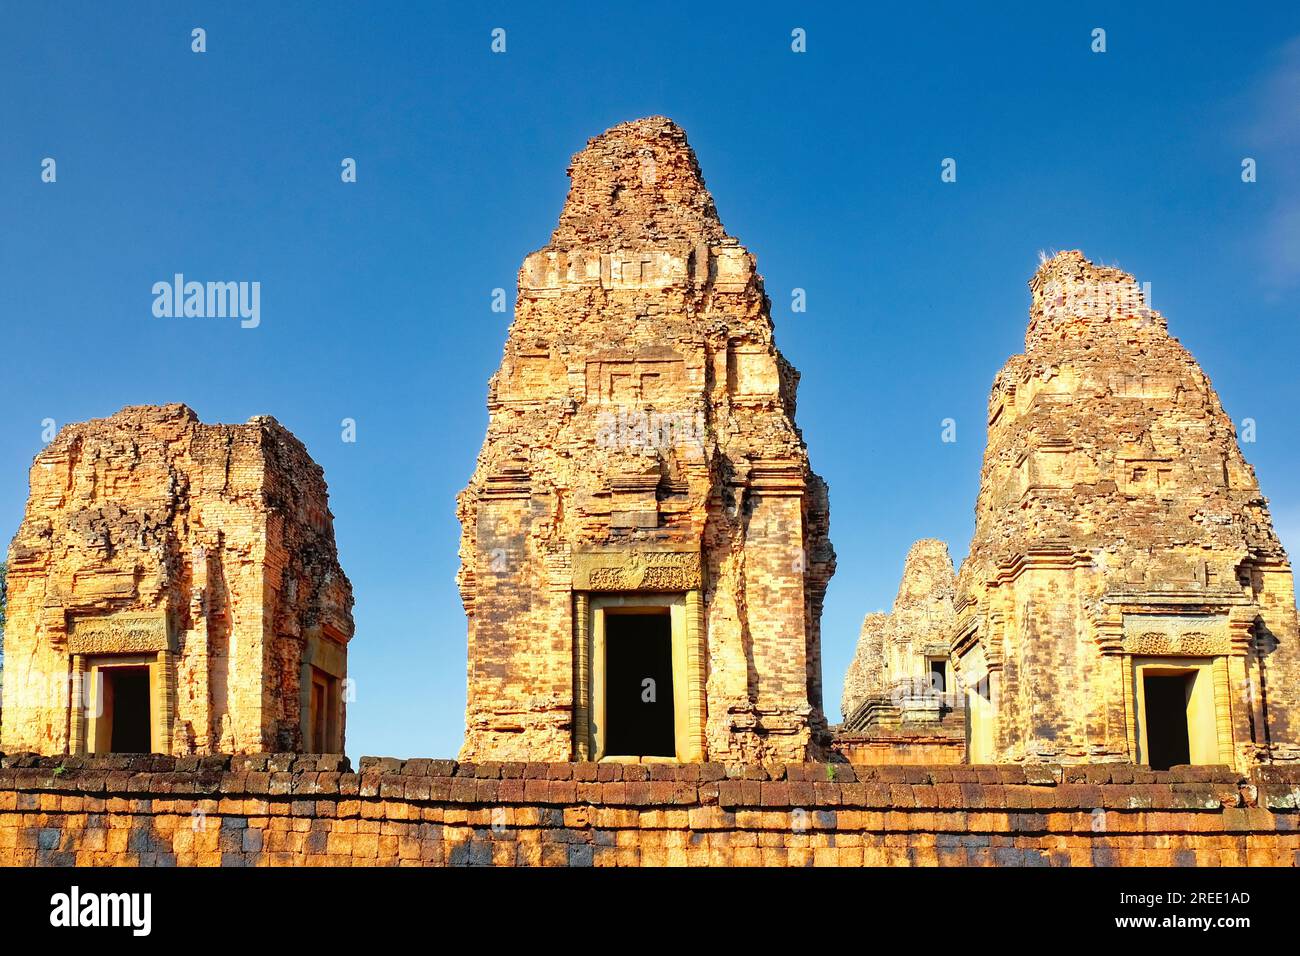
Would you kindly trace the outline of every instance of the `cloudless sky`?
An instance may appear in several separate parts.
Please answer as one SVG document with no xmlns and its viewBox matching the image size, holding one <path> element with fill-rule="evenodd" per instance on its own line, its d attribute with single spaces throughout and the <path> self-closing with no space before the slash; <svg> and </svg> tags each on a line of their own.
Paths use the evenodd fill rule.
<svg viewBox="0 0 1300 956">
<path fill-rule="evenodd" d="M 453 498 L 468 481 L 486 426 L 486 381 L 500 360 L 510 315 L 491 312 L 492 289 L 513 290 L 523 256 L 548 242 L 567 189 L 566 164 L 588 139 L 620 121 L 664 113 L 686 128 L 726 228 L 755 254 L 772 300 L 779 348 L 803 373 L 797 414 L 816 470 L 829 481 L 837 568 L 823 618 L 826 707 L 832 722 L 863 614 L 891 604 L 907 546 L 918 537 L 944 537 L 960 562 L 972 531 L 989 386 L 1008 356 L 1021 350 L 1037 252 L 1075 248 L 1151 283 L 1154 304 L 1209 373 L 1234 421 L 1257 420 L 1257 442 L 1244 445 L 1289 548 L 1300 549 L 1297 292 L 1300 286 L 1300 17 L 1293 4 L 816 4 L 573 4 L 0 2 L 0 359 L 0 539 L 17 531 L 45 418 L 64 423 L 109 415 L 128 404 L 186 402 L 208 423 L 273 414 L 303 440 L 327 474 L 341 560 L 355 588 L 357 629 L 348 664 L 359 694 L 347 717 L 350 754 L 453 756 L 462 742 L 466 627 L 454 580 L 459 532 Z M 179 271 L 191 279 L 261 281 L 261 327 L 242 330 L 235 319 L 155 319 L 151 286 Z M 358 182 L 340 182 L 342 158 L 357 159 Z M 794 287 L 807 289 L 807 313 L 790 313 Z M 957 159 L 957 183 L 940 182 L 940 163 Z M 207 30 L 207 53 L 191 52 L 192 28 Z M 1242 158 L 1257 160 L 1258 182 L 1242 183 Z M 57 183 L 41 183 L 43 158 L 57 160 Z M 958 442 L 941 442 L 941 420 L 956 419 Z M 807 30 L 807 53 L 791 52 L 793 28 Z M 491 30 L 506 29 L 506 53 L 491 53 Z M 357 442 L 341 441 L 343 418 L 357 420 Z M 1095 27 L 1106 29 L 1106 53 L 1091 52 Z"/>
</svg>

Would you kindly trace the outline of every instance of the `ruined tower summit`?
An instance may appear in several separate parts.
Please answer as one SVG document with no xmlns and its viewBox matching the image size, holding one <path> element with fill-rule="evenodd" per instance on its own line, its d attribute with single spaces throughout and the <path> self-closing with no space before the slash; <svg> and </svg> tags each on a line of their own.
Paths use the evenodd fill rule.
<svg viewBox="0 0 1300 956">
<path fill-rule="evenodd" d="M 272 417 L 261 416 L 241 425 L 203 425 L 189 407 L 178 405 L 129 407 L 110 417 L 66 426 L 34 460 L 26 513 L 9 551 L 1 749 L 49 754 L 156 753 L 177 755 L 284 751 L 343 752 L 347 645 L 353 633 L 351 585 L 339 565 L 323 473 L 298 440 Z"/>
<path fill-rule="evenodd" d="M 1133 276 L 1089 262 L 1080 252 L 1064 252 L 1045 262 L 1031 281 L 1032 303 L 1024 354 L 1013 356 L 995 379 L 988 407 L 988 436 L 971 549 L 959 573 L 953 653 L 958 678 L 967 689 L 971 762 L 1120 760 L 1162 766 L 1184 763 L 1245 765 L 1300 757 L 1300 662 L 1292 571 L 1252 469 L 1243 458 L 1232 424 L 1204 372 L 1145 301 Z"/>
<path fill-rule="evenodd" d="M 821 696 L 819 620 L 825 588 L 833 570 L 826 485 L 812 472 L 794 417 L 798 374 L 775 348 L 769 305 L 752 257 L 722 226 L 682 129 L 657 116 L 617 126 L 589 142 L 570 164 L 571 188 L 550 244 L 525 258 L 504 357 L 488 388 L 489 426 L 473 477 L 457 504 L 462 527 L 460 586 L 469 624 L 468 701 L 464 759 L 749 761 L 804 760 L 826 742 Z"/>
</svg>

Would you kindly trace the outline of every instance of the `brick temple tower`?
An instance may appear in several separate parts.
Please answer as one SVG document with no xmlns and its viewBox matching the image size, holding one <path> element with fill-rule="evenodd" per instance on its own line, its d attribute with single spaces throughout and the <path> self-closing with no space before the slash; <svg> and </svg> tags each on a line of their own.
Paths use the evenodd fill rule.
<svg viewBox="0 0 1300 956">
<path fill-rule="evenodd" d="M 592 140 L 571 162 L 571 189 L 550 244 L 525 258 L 504 357 L 489 386 L 489 427 L 474 475 L 458 502 L 462 527 L 460 585 L 469 625 L 466 760 L 803 760 L 824 744 L 819 624 L 824 592 L 834 568 L 826 485 L 810 470 L 806 449 L 794 421 L 797 373 L 775 348 L 769 305 L 751 255 L 723 229 L 682 129 L 661 116 L 623 124 Z"/>
<path fill-rule="evenodd" d="M 1145 302 L 1133 277 L 1066 251 L 1044 263 L 1030 282 L 1032 301 L 1025 353 L 1011 358 L 995 380 L 988 408 L 989 431 L 970 553 L 960 570 L 953 651 L 958 680 L 968 689 L 970 761 L 1128 761 L 1159 766 L 1187 763 L 1238 765 L 1300 758 L 1300 658 L 1292 571 L 1252 469 L 1244 459 L 1232 424 L 1204 372 Z"/>
<path fill-rule="evenodd" d="M 959 763 L 965 756 L 964 703 L 956 688 L 949 649 L 955 617 L 953 606 L 956 578 L 947 544 L 934 538 L 915 542 L 907 554 L 898 591 L 890 613 L 868 613 L 863 623 L 853 660 L 846 674 L 841 710 L 844 719 L 836 739 L 836 749 L 855 763 Z"/>
<path fill-rule="evenodd" d="M 346 656 L 353 630 L 351 586 L 339 565 L 322 470 L 293 435 L 271 417 L 257 417 L 242 425 L 205 425 L 184 405 L 129 407 L 111 417 L 68 426 L 34 459 L 26 515 L 9 551 L 1 750 L 46 753 L 156 752 L 175 755 L 280 751 L 343 752 Z"/>
</svg>

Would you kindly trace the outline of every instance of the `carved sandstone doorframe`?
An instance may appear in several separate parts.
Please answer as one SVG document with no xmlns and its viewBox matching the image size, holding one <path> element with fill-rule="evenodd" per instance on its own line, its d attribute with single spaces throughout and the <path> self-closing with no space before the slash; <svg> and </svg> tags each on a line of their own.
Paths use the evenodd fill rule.
<svg viewBox="0 0 1300 956">
<path fill-rule="evenodd" d="M 108 616 L 71 619 L 69 623 L 68 647 L 71 673 L 70 720 L 70 754 L 98 753 L 104 746 L 105 734 L 99 723 L 102 713 L 103 671 L 112 667 L 147 666 L 149 673 L 150 729 L 151 751 L 170 754 L 176 695 L 175 686 L 176 659 L 173 629 L 165 612 L 122 612 Z"/>
<path fill-rule="evenodd" d="M 343 740 L 346 669 L 346 643 L 330 629 L 317 626 L 308 633 L 304 642 L 299 679 L 299 718 L 301 739 L 305 749 L 319 748 L 320 752 L 331 753 L 341 752 Z M 320 703 L 325 709 L 323 717 L 324 741 L 316 739 L 314 724 L 319 715 L 314 711 L 312 694 L 314 683 L 323 686 L 323 698 Z"/>
<path fill-rule="evenodd" d="M 1189 726 L 1192 763 L 1234 765 L 1234 711 L 1230 672 L 1234 662 L 1241 666 L 1250 630 L 1241 624 L 1248 619 L 1239 614 L 1200 614 L 1156 613 L 1125 613 L 1117 631 L 1116 655 L 1122 664 L 1126 743 L 1130 757 L 1135 763 L 1148 758 L 1143 682 L 1146 673 L 1195 674 L 1195 700 L 1189 701 Z"/>
<path fill-rule="evenodd" d="M 626 610 L 669 608 L 672 632 L 675 758 L 681 762 L 702 762 L 705 758 L 705 665 L 700 553 L 696 552 L 597 551 L 573 555 L 574 605 L 573 635 L 574 687 L 573 754 L 580 761 L 604 759 L 604 708 L 605 610 L 613 606 Z"/>
</svg>

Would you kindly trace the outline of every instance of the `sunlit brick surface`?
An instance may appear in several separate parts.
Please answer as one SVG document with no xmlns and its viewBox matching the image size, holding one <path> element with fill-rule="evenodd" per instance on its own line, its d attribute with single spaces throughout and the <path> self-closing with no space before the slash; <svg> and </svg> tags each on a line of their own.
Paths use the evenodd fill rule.
<svg viewBox="0 0 1300 956">
<path fill-rule="evenodd" d="M 468 619 L 468 701 L 463 758 L 563 760 L 581 756 L 590 694 L 574 649 L 587 639 L 584 594 L 589 590 L 699 594 L 684 692 L 690 699 L 689 741 L 678 740 L 678 752 L 713 759 L 767 761 L 806 758 L 829 743 L 821 696 L 820 617 L 824 592 L 834 568 L 826 485 L 812 471 L 794 416 L 798 374 L 775 347 L 770 307 L 752 255 L 724 230 L 682 129 L 658 116 L 620 125 L 593 139 L 570 163 L 571 190 L 550 243 L 527 257 L 519 274 L 518 298 L 501 365 L 489 384 L 487 434 L 471 481 L 458 500 L 461 536 L 459 584 Z M 581 573 L 582 561 L 620 565 L 599 582 Z"/>
<path fill-rule="evenodd" d="M 1192 745 L 1213 757 L 1196 761 L 1236 764 L 1300 759 L 1300 646 L 1292 571 L 1253 469 L 1244 458 L 1236 429 L 1203 369 L 1169 330 L 1133 276 L 1072 251 L 1045 260 L 1030 282 L 1032 301 L 1024 353 L 1011 357 L 996 377 L 988 405 L 988 436 L 971 547 L 959 573 L 953 647 L 958 676 L 969 684 L 988 679 L 994 700 L 988 738 L 975 760 L 1070 762 L 1141 759 L 1141 691 L 1133 670 L 1143 659 L 1204 666 L 1214 713 Z"/>
<path fill-rule="evenodd" d="M 491 763 L 363 758 L 361 773 L 349 773 L 340 758 L 282 754 L 202 758 L 119 758 L 58 761 L 11 754 L 0 769 L 0 865 L 680 866 L 867 866 L 1000 865 L 1023 866 L 1295 866 L 1300 855 L 1300 775 L 1295 768 L 1257 768 L 1248 779 L 1225 767 L 1156 772 L 1124 765 L 1005 767 L 858 767 L 801 763 L 767 770 L 756 766 Z"/>
<path fill-rule="evenodd" d="M 84 729 L 93 697 L 74 679 L 79 657 L 145 654 L 160 661 L 154 712 L 156 750 L 177 754 L 303 749 L 301 668 L 313 652 L 333 671 L 342 670 L 353 629 L 351 587 L 339 564 L 323 474 L 300 441 L 269 415 L 238 425 L 204 425 L 190 408 L 179 405 L 129 407 L 110 417 L 66 426 L 36 458 L 30 473 L 31 490 L 25 515 L 8 554 L 8 604 L 4 640 L 3 746 L 52 754 L 75 751 L 78 721 Z M 337 738 L 341 750 L 343 703 L 339 701 Z"/>
</svg>

